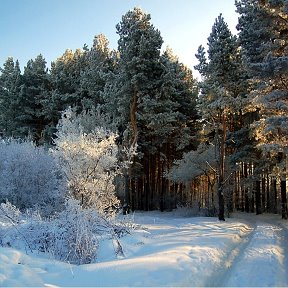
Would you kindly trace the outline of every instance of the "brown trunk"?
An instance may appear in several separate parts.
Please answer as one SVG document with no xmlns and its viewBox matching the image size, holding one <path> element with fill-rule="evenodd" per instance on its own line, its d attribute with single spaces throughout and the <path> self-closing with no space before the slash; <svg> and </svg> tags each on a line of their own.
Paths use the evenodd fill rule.
<svg viewBox="0 0 288 288">
<path fill-rule="evenodd" d="M 132 102 L 130 108 L 130 122 L 132 133 L 130 141 L 130 146 L 132 147 L 136 145 L 137 141 L 137 136 L 138 132 L 137 125 L 137 119 L 136 115 L 137 109 L 137 103 L 138 93 L 136 89 L 134 89 L 134 92 L 132 96 Z M 127 169 L 125 177 L 125 201 L 124 205 L 126 208 L 124 209 L 129 209 L 126 211 L 129 211 L 131 205 L 130 201 L 132 196 L 131 195 L 131 183 L 130 183 L 132 171 L 132 167 L 131 166 Z"/>
<path fill-rule="evenodd" d="M 269 212 L 270 214 L 271 210 L 270 195 L 270 186 L 269 188 L 270 183 L 269 179 L 269 175 L 267 173 L 266 178 L 266 194 L 267 212 Z"/>
<path fill-rule="evenodd" d="M 219 173 L 218 179 L 218 183 L 217 187 L 219 210 L 218 219 L 221 221 L 225 221 L 224 213 L 225 213 L 224 195 L 223 193 L 224 185 L 225 165 L 225 151 L 226 131 L 226 120 L 225 116 L 224 111 L 222 111 L 221 120 L 223 127 L 223 134 L 220 141 L 220 145 L 219 149 L 220 155 L 220 159 L 219 163 L 220 165 L 218 173 Z"/>
<path fill-rule="evenodd" d="M 281 181 L 281 205 L 282 215 L 282 219 L 287 219 L 288 215 L 287 214 L 287 197 L 286 192 L 287 194 L 286 187 L 286 178 L 282 178 Z"/>
<path fill-rule="evenodd" d="M 218 193 L 219 208 L 218 219 L 221 221 L 225 221 L 224 212 L 224 203 L 223 186 L 223 179 L 219 177 L 221 179 L 219 179 L 217 191 Z"/>
<path fill-rule="evenodd" d="M 262 188 L 262 211 L 265 212 L 266 210 L 266 185 L 265 186 L 266 182 L 265 175 L 264 173 L 262 176 L 262 184 L 261 182 Z"/>
<path fill-rule="evenodd" d="M 260 192 L 261 194 L 260 185 L 261 185 L 259 180 L 256 181 L 255 197 L 256 212 L 256 216 L 257 215 L 262 213 L 261 204 L 261 196 Z"/>
<path fill-rule="evenodd" d="M 272 183 L 273 199 L 273 213 L 277 214 L 277 186 L 276 179 L 274 178 L 272 179 Z"/>
</svg>

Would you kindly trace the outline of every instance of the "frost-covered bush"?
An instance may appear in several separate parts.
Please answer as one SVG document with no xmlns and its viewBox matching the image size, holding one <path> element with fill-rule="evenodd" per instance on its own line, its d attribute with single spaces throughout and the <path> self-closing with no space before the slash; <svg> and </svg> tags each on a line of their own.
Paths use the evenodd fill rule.
<svg viewBox="0 0 288 288">
<path fill-rule="evenodd" d="M 77 115 L 72 109 L 68 109 L 63 113 L 58 125 L 55 142 L 56 146 L 53 153 L 66 178 L 69 191 L 75 199 L 79 200 L 83 207 L 95 207 L 99 213 L 109 215 L 113 214 L 119 205 L 119 201 L 115 194 L 115 186 L 114 182 L 115 178 L 120 172 L 117 159 L 118 149 L 115 142 L 116 138 L 115 134 L 108 130 L 100 127 L 94 127 L 91 131 L 91 121 L 94 121 L 89 113 Z"/>
<path fill-rule="evenodd" d="M 90 263 L 95 259 L 98 246 L 98 239 L 99 235 L 97 232 L 97 227 L 102 221 L 100 216 L 92 209 L 85 209 L 81 208 L 79 201 L 73 199 L 69 199 L 66 204 L 66 209 L 59 214 L 54 224 L 54 234 L 53 253 L 56 258 L 62 260 L 77 264 L 83 264 Z"/>
<path fill-rule="evenodd" d="M 0 221 L 2 224 L 11 223 L 19 223 L 21 214 L 20 210 L 14 205 L 7 201 L 6 203 L 1 203 L 0 206 Z"/>
<path fill-rule="evenodd" d="M 100 240 L 105 239 L 112 242 L 114 247 L 115 256 L 123 256 L 124 254 L 119 238 L 130 233 L 134 230 L 139 228 L 130 217 L 128 220 L 127 217 L 121 219 L 105 217 L 92 208 L 83 208 L 77 200 L 70 198 L 65 203 L 64 210 L 56 214 L 49 218 L 42 218 L 40 213 L 34 210 L 21 213 L 16 207 L 9 203 L 1 205 L 0 214 L 0 245 L 12 247 L 19 249 L 25 248 L 26 251 L 31 253 L 37 251 L 37 253 L 44 253 L 55 259 L 75 264 L 87 264 L 96 260 Z"/>
<path fill-rule="evenodd" d="M 95 259 L 98 246 L 98 239 L 99 235 L 110 231 L 111 227 L 105 227 L 108 222 L 103 222 L 101 217 L 92 209 L 82 209 L 79 202 L 73 199 L 68 199 L 64 210 L 51 218 L 42 218 L 40 214 L 36 211 L 26 213 L 22 213 L 14 206 L 10 204 L 1 204 L 0 215 L 0 222 L 6 221 L 6 225 L 0 228 L 0 243 L 4 246 L 11 246 L 17 248 L 25 247 L 27 251 L 33 251 L 44 252 L 49 254 L 56 259 L 76 264 L 90 263 Z M 21 223 L 16 221 L 21 214 Z"/>
<path fill-rule="evenodd" d="M 0 145 L 0 201 L 4 201 L 7 200 L 22 210 L 36 206 L 44 213 L 48 214 L 55 209 L 55 206 L 60 205 L 63 201 L 63 182 L 59 175 L 59 171 L 53 157 L 42 147 L 36 147 L 32 142 L 20 141 L 13 139 L 9 139 L 7 140 L 1 140 Z"/>
<path fill-rule="evenodd" d="M 196 151 L 191 151 L 187 153 L 184 153 L 183 158 L 179 160 L 174 161 L 172 168 L 165 175 L 168 179 L 179 183 L 183 183 L 188 182 L 197 177 L 204 174 L 207 175 L 211 171 L 211 167 L 216 167 L 216 159 L 217 155 L 215 153 L 215 149 L 212 145 L 200 144 Z"/>
</svg>

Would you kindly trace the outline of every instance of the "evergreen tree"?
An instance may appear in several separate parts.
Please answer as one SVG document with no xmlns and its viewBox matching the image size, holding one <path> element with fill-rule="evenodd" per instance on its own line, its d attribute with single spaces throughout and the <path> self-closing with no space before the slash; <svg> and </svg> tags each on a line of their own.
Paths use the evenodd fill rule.
<svg viewBox="0 0 288 288">
<path fill-rule="evenodd" d="M 17 126 L 17 118 L 19 114 L 19 95 L 21 84 L 22 78 L 18 60 L 15 63 L 12 57 L 9 57 L 6 61 L 1 69 L 0 82 L 0 132 L 2 136 L 9 137 L 15 135 L 15 131 Z"/>
<path fill-rule="evenodd" d="M 169 209 L 175 206 L 175 196 L 171 190 L 169 181 L 163 177 L 164 173 L 172 164 L 175 157 L 180 157 L 181 149 L 190 144 L 192 123 L 195 119 L 195 110 L 196 86 L 192 76 L 192 72 L 179 62 L 169 49 L 161 57 L 160 49 L 163 42 L 160 33 L 150 22 L 150 15 L 144 13 L 141 9 L 135 8 L 123 16 L 122 21 L 116 26 L 119 37 L 118 46 L 119 58 L 115 57 L 115 70 L 107 75 L 107 80 L 103 95 L 105 111 L 109 113 L 119 129 L 119 144 L 127 147 L 134 146 L 137 142 L 138 153 L 130 170 L 126 174 L 126 203 L 132 204 L 132 209 Z"/>
<path fill-rule="evenodd" d="M 81 74 L 80 85 L 81 85 L 82 103 L 84 109 L 91 109 L 92 106 L 96 107 L 100 104 L 103 104 L 102 94 L 105 86 L 107 74 L 114 69 L 114 63 L 113 58 L 114 54 L 108 47 L 109 43 L 108 39 L 102 34 L 95 36 L 92 48 L 84 54 L 86 66 L 84 70 Z"/>
<path fill-rule="evenodd" d="M 50 79 L 51 77 L 51 93 L 43 102 L 44 109 L 43 114 L 48 123 L 48 124 L 45 130 L 46 138 L 51 139 L 56 131 L 56 126 L 61 116 L 62 111 L 63 111 L 69 107 L 77 107 L 77 112 L 80 113 L 83 109 L 82 101 L 84 92 L 81 88 L 81 76 L 86 66 L 86 56 L 87 51 L 82 51 L 82 49 L 76 49 L 75 53 L 71 49 L 67 49 L 64 54 L 51 64 Z"/>
<path fill-rule="evenodd" d="M 200 45 L 197 56 L 199 63 L 195 68 L 201 73 L 203 80 L 200 84 L 201 89 L 201 93 L 199 97 L 199 109 L 203 119 L 207 136 L 206 141 L 212 141 L 216 148 L 218 157 L 216 173 L 217 177 L 217 185 L 219 208 L 219 220 L 225 220 L 224 215 L 224 188 L 225 178 L 227 177 L 225 160 L 227 151 L 226 146 L 227 134 L 233 124 L 234 115 L 240 112 L 243 94 L 243 87 L 241 87 L 241 61 L 238 50 L 238 46 L 236 37 L 232 35 L 221 14 L 213 25 L 211 34 L 208 39 L 208 59 L 206 58 L 205 49 Z"/>
<path fill-rule="evenodd" d="M 104 98 L 106 103 L 106 110 L 112 117 L 118 128 L 120 134 L 121 144 L 128 147 L 135 146 L 137 142 L 139 149 L 143 154 L 143 145 L 145 141 L 143 117 L 145 104 L 152 98 L 155 97 L 155 88 L 159 77 L 160 69 L 159 63 L 160 49 L 163 41 L 158 30 L 150 23 L 150 15 L 144 13 L 140 8 L 135 8 L 129 11 L 122 17 L 122 21 L 116 26 L 117 32 L 119 36 L 118 45 L 119 58 L 116 73 L 108 75 L 108 81 L 105 88 Z M 131 179 L 131 171 L 127 171 L 126 180 L 127 185 L 126 202 L 130 202 L 131 195 L 128 189 L 128 183 Z M 149 191 L 143 197 L 148 200 Z M 146 200 L 146 205 L 145 209 L 149 208 Z M 145 173 L 142 177 L 145 177 Z"/>
<path fill-rule="evenodd" d="M 31 136 L 34 141 L 38 142 L 43 140 L 43 131 L 47 123 L 43 115 L 43 100 L 47 98 L 49 94 L 50 87 L 50 83 L 48 71 L 46 67 L 46 61 L 41 54 L 34 59 L 36 60 L 29 60 L 26 67 L 24 67 L 23 82 L 19 96 L 19 101 L 18 108 L 20 112 L 17 119 L 18 121 L 18 129 L 16 130 L 19 135 L 23 137 L 27 136 Z"/>
</svg>

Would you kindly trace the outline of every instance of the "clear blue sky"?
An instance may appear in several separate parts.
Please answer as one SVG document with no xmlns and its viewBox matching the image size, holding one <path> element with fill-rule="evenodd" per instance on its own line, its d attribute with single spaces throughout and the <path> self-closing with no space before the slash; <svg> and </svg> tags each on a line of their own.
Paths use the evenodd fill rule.
<svg viewBox="0 0 288 288">
<path fill-rule="evenodd" d="M 205 45 L 216 17 L 222 13 L 232 33 L 236 33 L 237 15 L 235 11 L 234 0 L 0 0 L 0 33 L 1 37 L 0 44 L 0 64 L 1 68 L 9 56 L 19 60 L 21 67 L 25 66 L 29 59 L 33 59 L 41 53 L 46 60 L 48 65 L 62 55 L 67 48 L 73 49 L 82 48 L 85 42 L 90 48 L 95 35 L 102 33 L 106 35 L 110 42 L 110 48 L 117 48 L 118 37 L 115 27 L 125 13 L 136 6 L 151 14 L 153 25 L 160 31 L 164 41 L 163 48 L 169 46 L 184 64 L 191 68 L 197 63 L 194 55 L 200 43 Z"/>
</svg>

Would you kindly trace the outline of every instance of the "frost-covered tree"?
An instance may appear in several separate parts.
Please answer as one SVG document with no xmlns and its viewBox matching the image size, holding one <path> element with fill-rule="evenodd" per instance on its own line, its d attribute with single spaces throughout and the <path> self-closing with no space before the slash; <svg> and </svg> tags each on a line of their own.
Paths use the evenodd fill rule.
<svg viewBox="0 0 288 288">
<path fill-rule="evenodd" d="M 190 182 L 199 176 L 206 175 L 208 179 L 209 184 L 211 184 L 212 180 L 210 182 L 210 174 L 213 173 L 216 168 L 217 160 L 215 156 L 215 147 L 211 144 L 209 145 L 202 143 L 197 147 L 197 150 L 193 150 L 188 152 L 183 155 L 182 159 L 174 161 L 174 165 L 167 175 L 172 181 L 180 183 Z M 210 185 L 211 190 L 213 187 Z"/>
<path fill-rule="evenodd" d="M 43 108 L 44 110 L 43 101 L 49 97 L 50 82 L 49 77 L 48 70 L 46 67 L 46 61 L 40 53 L 34 60 L 29 60 L 27 64 L 24 68 L 23 78 L 23 82 L 19 96 L 19 103 L 18 107 L 20 114 L 18 117 L 19 123 L 17 128 L 19 135 L 23 137 L 27 136 L 31 136 L 34 141 L 39 142 L 43 141 L 43 131 L 47 123 L 47 121 L 43 114 Z"/>
<path fill-rule="evenodd" d="M 160 146 L 168 142 L 172 144 L 174 149 L 181 151 L 186 147 L 190 145 L 195 129 L 195 121 L 198 117 L 196 109 L 196 100 L 198 91 L 197 84 L 193 77 L 191 70 L 181 63 L 168 47 L 160 57 L 160 62 L 162 69 L 159 82 L 160 87 L 156 95 L 156 99 L 149 102 L 147 109 L 149 123 L 147 124 L 152 128 L 155 138 L 159 138 Z"/>
<path fill-rule="evenodd" d="M 103 95 L 104 109 L 111 117 L 118 128 L 119 134 L 118 142 L 121 146 L 132 147 L 137 143 L 138 155 L 134 159 L 134 163 L 126 176 L 126 201 L 132 205 L 132 209 L 170 209 L 173 203 L 174 196 L 170 194 L 170 186 L 167 179 L 162 176 L 164 172 L 181 153 L 181 149 L 190 144 L 192 123 L 195 118 L 195 109 L 196 87 L 191 71 L 178 61 L 169 49 L 161 56 L 160 51 L 163 40 L 159 32 L 151 23 L 151 17 L 138 8 L 134 8 L 123 16 L 121 21 L 116 27 L 119 36 L 118 47 L 118 58 L 116 58 L 116 69 L 108 75 Z"/>
<path fill-rule="evenodd" d="M 95 207 L 99 213 L 111 215 L 119 205 L 119 201 L 115 194 L 115 186 L 114 182 L 116 175 L 120 173 L 117 160 L 118 148 L 115 142 L 117 136 L 110 131 L 104 128 L 95 126 L 91 129 L 91 123 L 94 123 L 93 115 L 87 113 L 83 113 L 77 116 L 76 112 L 69 108 L 62 113 L 62 116 L 57 126 L 57 130 L 55 142 L 56 147 L 53 149 L 53 153 L 57 160 L 66 178 L 68 188 L 72 196 L 76 199 L 80 201 L 83 207 Z"/>
<path fill-rule="evenodd" d="M 159 63 L 160 49 L 163 41 L 159 31 L 154 28 L 150 21 L 151 19 L 150 15 L 145 13 L 140 8 L 135 8 L 129 11 L 122 17 L 122 21 L 116 26 L 117 32 L 119 36 L 118 45 L 118 49 L 119 57 L 116 71 L 113 75 L 109 75 L 103 96 L 106 103 L 105 109 L 111 116 L 118 128 L 120 144 L 128 147 L 135 146 L 138 142 L 138 149 L 143 153 L 143 145 L 145 140 L 143 117 L 145 104 L 152 98 L 155 97 L 155 86 L 159 76 Z M 126 201 L 130 202 L 131 194 L 127 186 L 129 181 L 128 177 L 131 177 L 131 170 L 126 176 Z"/>
<path fill-rule="evenodd" d="M 22 82 L 22 77 L 20 69 L 18 59 L 15 63 L 12 57 L 9 57 L 4 64 L 2 69 L 0 68 L 1 75 L 0 76 L 0 132 L 4 137 L 8 137 L 12 136 L 16 134 L 16 129 L 19 124 L 19 120 L 18 117 L 20 112 L 19 109 L 19 95 Z"/>
<path fill-rule="evenodd" d="M 84 96 L 84 92 L 81 88 L 81 76 L 87 64 L 85 56 L 87 51 L 80 49 L 73 51 L 71 49 L 67 49 L 64 54 L 51 63 L 50 77 L 51 81 L 51 90 L 49 96 L 43 100 L 43 108 L 42 113 L 48 123 L 44 132 L 46 139 L 51 140 L 53 138 L 56 131 L 56 126 L 60 118 L 63 111 L 69 107 L 77 107 L 78 112 L 81 112 L 83 108 L 82 100 Z"/>
<path fill-rule="evenodd" d="M 219 208 L 219 219 L 224 221 L 224 196 L 223 192 L 226 174 L 225 174 L 226 142 L 228 132 L 233 123 L 234 117 L 243 107 L 243 85 L 245 77 L 243 73 L 236 37 L 231 34 L 227 24 L 220 13 L 213 26 L 211 34 L 208 38 L 208 57 L 207 59 L 205 50 L 201 45 L 196 56 L 200 63 L 194 67 L 201 73 L 202 81 L 200 84 L 201 91 L 199 97 L 198 107 L 204 123 L 204 131 L 207 136 L 206 141 L 212 141 L 217 148 L 219 157 L 216 171 L 217 177 L 217 185 Z"/>
<path fill-rule="evenodd" d="M 84 70 L 81 74 L 80 82 L 81 88 L 82 99 L 81 101 L 84 109 L 91 109 L 93 106 L 96 107 L 104 103 L 102 95 L 106 83 L 106 79 L 107 75 L 114 70 L 115 62 L 114 64 L 115 51 L 111 51 L 108 46 L 109 42 L 105 35 L 101 34 L 94 37 L 93 45 L 90 50 L 85 52 L 84 56 L 86 65 Z"/>
<path fill-rule="evenodd" d="M 0 180 L 1 184 L 0 189 L 0 201 L 4 201 L 7 200 L 20 209 L 35 208 L 39 208 L 42 213 L 46 215 L 52 212 L 60 209 L 64 198 L 64 185 L 58 168 L 52 156 L 42 147 L 37 147 L 31 142 L 12 140 L 1 140 L 0 145 Z"/>
<path fill-rule="evenodd" d="M 117 32 L 119 36 L 118 45 L 119 58 L 118 63 L 119 67 L 117 71 L 117 75 L 113 80 L 118 92 L 114 90 L 110 93 L 106 93 L 108 103 L 112 105 L 114 121 L 126 128 L 129 135 L 129 142 L 136 142 L 138 136 L 139 116 L 137 116 L 138 106 L 143 104 L 145 100 L 153 95 L 153 89 L 155 89 L 155 74 L 159 72 L 159 63 L 160 49 L 163 41 L 159 31 L 150 23 L 151 17 L 138 8 L 135 8 L 128 12 L 122 17 L 122 21 L 116 26 Z"/>
<path fill-rule="evenodd" d="M 286 178 L 288 145 L 287 141 L 288 133 L 288 119 L 287 115 L 288 103 L 287 93 L 288 89 L 288 34 L 287 30 L 288 14 L 288 3 L 284 0 L 258 1 L 243 0 L 241 1 L 236 1 L 237 10 L 240 15 L 238 27 L 240 43 L 244 53 L 247 66 L 251 75 L 251 81 L 253 81 L 254 89 L 250 94 L 250 98 L 251 106 L 258 111 L 260 117 L 252 125 L 255 137 L 258 142 L 257 146 L 262 152 L 262 156 L 270 159 L 281 175 L 282 217 L 287 219 Z"/>
</svg>

